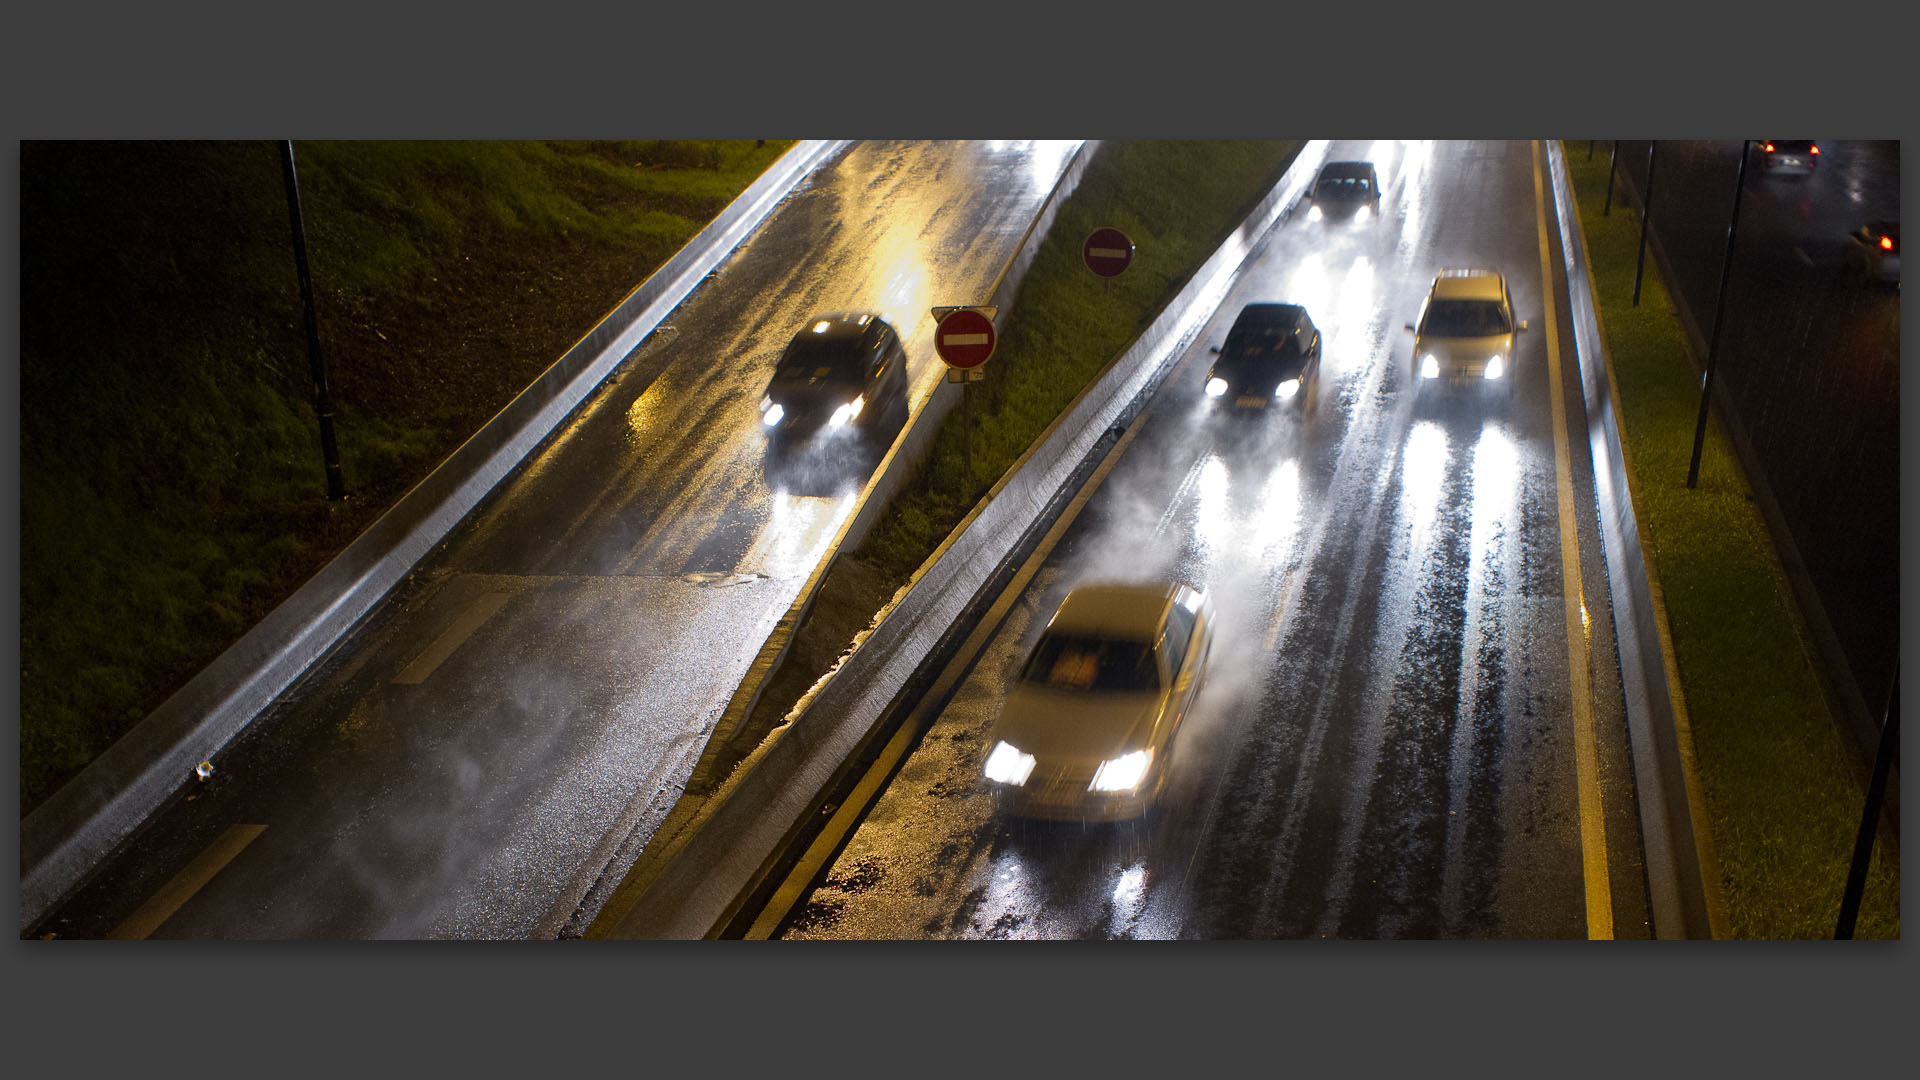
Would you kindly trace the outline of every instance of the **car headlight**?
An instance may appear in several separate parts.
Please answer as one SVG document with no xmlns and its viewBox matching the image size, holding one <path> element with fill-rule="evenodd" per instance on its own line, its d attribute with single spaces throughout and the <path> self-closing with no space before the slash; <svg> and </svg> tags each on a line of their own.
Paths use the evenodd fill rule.
<svg viewBox="0 0 1920 1080">
<path fill-rule="evenodd" d="M 1489 380 L 1493 380 L 1501 378 L 1504 372 L 1504 357 L 1500 354 L 1494 354 L 1488 361 L 1484 371 L 1484 377 Z"/>
<path fill-rule="evenodd" d="M 1277 385 L 1275 393 L 1282 399 L 1291 399 L 1299 390 L 1302 382 L 1297 378 L 1290 378 Z"/>
<path fill-rule="evenodd" d="M 1004 741 L 998 741 L 984 765 L 984 774 L 988 780 L 1015 786 L 1023 785 L 1035 766 L 1035 758 Z"/>
<path fill-rule="evenodd" d="M 1356 222 L 1368 220 L 1372 213 L 1372 208 L 1368 205 L 1363 205 L 1356 210 L 1353 218 Z"/>
<path fill-rule="evenodd" d="M 1309 221 L 1320 221 L 1323 215 L 1321 209 L 1316 205 L 1310 207 L 1308 214 Z"/>
<path fill-rule="evenodd" d="M 1150 747 L 1105 762 L 1097 769 L 1089 787 L 1090 792 L 1123 792 L 1130 791 L 1140 786 L 1152 761 L 1153 752 Z"/>
<path fill-rule="evenodd" d="M 1439 377 L 1439 368 L 1436 356 L 1430 353 L 1421 358 L 1420 373 L 1422 378 L 1429 379 L 1435 379 Z"/>
<path fill-rule="evenodd" d="M 1217 377 L 1211 377 L 1206 384 L 1205 391 L 1209 397 L 1220 397 L 1226 392 L 1228 385 L 1224 379 Z"/>
<path fill-rule="evenodd" d="M 864 403 L 863 394 L 836 409 L 828 421 L 828 427 L 840 427 L 855 419 L 860 413 Z"/>
<path fill-rule="evenodd" d="M 772 403 L 764 409 L 762 420 L 764 426 L 769 427 L 777 426 L 784 415 L 784 407 L 777 403 Z"/>
</svg>

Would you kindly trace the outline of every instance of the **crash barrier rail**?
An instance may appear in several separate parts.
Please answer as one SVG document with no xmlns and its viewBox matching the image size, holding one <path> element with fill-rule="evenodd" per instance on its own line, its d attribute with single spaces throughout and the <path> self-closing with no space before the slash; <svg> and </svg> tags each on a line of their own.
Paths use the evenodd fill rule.
<svg viewBox="0 0 1920 1080">
<path fill-rule="evenodd" d="M 799 142 L 464 444 L 290 597 L 21 822 L 20 920 L 23 932 L 82 882 L 97 864 L 195 776 L 196 766 L 213 758 L 379 603 L 452 528 L 578 407 L 650 332 L 770 214 L 802 180 L 848 145 L 844 140 Z"/>
<path fill-rule="evenodd" d="M 1600 332 L 1593 287 L 1560 141 L 1548 140 L 1547 144 L 1593 468 L 1597 517 L 1603 544 L 1638 798 L 1654 934 L 1658 938 L 1725 937 L 1727 924 L 1709 830 L 1693 774 L 1691 738 L 1664 608 L 1639 538 L 1607 353 Z"/>
<path fill-rule="evenodd" d="M 1060 495 L 1115 426 L 1131 419 L 1219 305 L 1256 245 L 1317 171 L 1329 144 L 1316 140 L 1305 147 L 1283 176 L 1133 344 L 1108 364 L 916 573 L 907 591 L 804 708 L 651 860 L 646 881 L 625 901 L 626 909 L 605 912 L 606 937 L 690 939 L 719 936 L 800 837 L 845 767 L 895 712 L 905 690 L 992 583 L 1061 505 Z"/>
</svg>

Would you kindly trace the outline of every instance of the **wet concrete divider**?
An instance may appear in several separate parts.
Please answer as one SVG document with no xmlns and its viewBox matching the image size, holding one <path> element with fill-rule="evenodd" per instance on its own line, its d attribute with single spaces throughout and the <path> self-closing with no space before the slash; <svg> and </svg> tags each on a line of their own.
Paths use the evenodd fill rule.
<svg viewBox="0 0 1920 1080">
<path fill-rule="evenodd" d="M 194 778 L 196 765 L 211 760 L 380 602 L 486 495 L 571 414 L 662 320 L 753 231 L 802 180 L 849 145 L 840 139 L 798 142 L 702 230 L 447 459 L 290 597 L 21 822 L 20 924 L 25 931 L 82 881 L 104 857 Z"/>
<path fill-rule="evenodd" d="M 677 830 L 663 829 L 658 852 L 641 860 L 586 935 L 593 938 L 686 939 L 719 936 L 796 840 L 802 837 L 843 769 L 880 731 L 916 674 L 1030 538 L 1114 427 L 1130 420 L 1218 307 L 1259 240 L 1306 187 L 1327 153 L 1328 143 L 1316 140 L 1305 146 L 1284 175 L 1133 344 L 1112 360 L 917 571 L 905 593 L 785 730 L 763 746 Z"/>
<path fill-rule="evenodd" d="M 1725 937 L 1728 925 L 1698 779 L 1694 772 L 1691 737 L 1663 603 L 1640 542 L 1610 365 L 1604 346 L 1582 232 L 1567 176 L 1562 143 L 1549 140 L 1547 146 L 1565 267 L 1593 469 L 1596 500 L 1617 642 L 1656 939 Z"/>
</svg>

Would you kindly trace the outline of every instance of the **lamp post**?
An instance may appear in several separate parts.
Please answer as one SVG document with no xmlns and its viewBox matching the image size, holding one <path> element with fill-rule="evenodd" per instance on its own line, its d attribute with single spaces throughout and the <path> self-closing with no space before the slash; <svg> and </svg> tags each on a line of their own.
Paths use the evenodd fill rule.
<svg viewBox="0 0 1920 1080">
<path fill-rule="evenodd" d="M 1727 233 L 1727 240 L 1712 332 L 1703 380 L 1695 435 L 1686 487 L 1691 491 L 1696 486 L 1709 407 L 1711 387 L 1715 366 L 1735 238 L 1744 183 L 1744 172 L 1751 140 L 1743 140 L 1736 178 L 1736 188 L 1732 212 Z"/>
<path fill-rule="evenodd" d="M 1845 889 L 1835 935 L 1836 940 L 1851 939 L 1863 892 L 1875 834 L 1883 803 L 1888 774 L 1897 743 L 1898 706 L 1898 674 L 1896 670 L 1887 711 L 1884 719 L 1874 767 Z"/>
<path fill-rule="evenodd" d="M 1650 226 L 1651 207 L 1653 199 L 1655 154 L 1657 147 L 1657 140 L 1650 140 L 1647 173 L 1646 189 L 1643 199 L 1641 229 L 1634 287 L 1632 295 L 1632 306 L 1637 308 L 1640 297 L 1647 237 Z"/>
<path fill-rule="evenodd" d="M 1610 216 L 1611 197 L 1614 183 L 1614 176 L 1617 162 L 1618 140 L 1613 140 L 1610 151 L 1608 181 L 1605 202 L 1603 206 L 1603 216 Z"/>
<path fill-rule="evenodd" d="M 340 500 L 346 497 L 337 444 L 333 428 L 334 410 L 328 382 L 328 376 L 321 348 L 298 188 L 292 140 L 281 142 L 281 154 L 300 289 L 304 308 L 305 327 L 315 388 L 323 458 L 330 500 Z"/>
</svg>

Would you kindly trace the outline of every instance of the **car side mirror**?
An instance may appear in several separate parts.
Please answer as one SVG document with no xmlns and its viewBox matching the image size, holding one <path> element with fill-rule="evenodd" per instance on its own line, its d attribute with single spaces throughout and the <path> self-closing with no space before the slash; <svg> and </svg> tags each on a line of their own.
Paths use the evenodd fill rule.
<svg viewBox="0 0 1920 1080">
<path fill-rule="evenodd" d="M 1405 330 L 1417 333 L 1415 326 L 1411 322 L 1404 325 Z"/>
<path fill-rule="evenodd" d="M 1210 354 L 1219 354 L 1221 350 L 1219 346 L 1214 346 L 1209 348 Z"/>
</svg>

